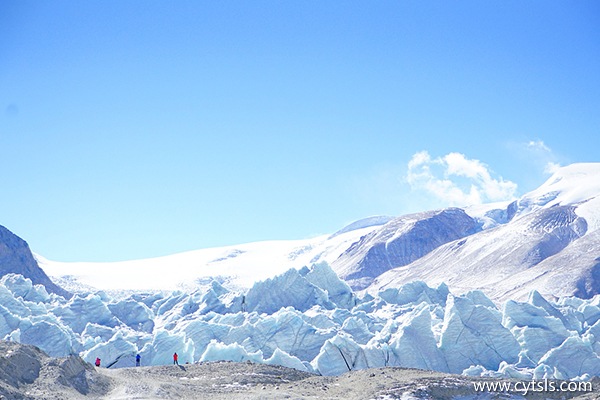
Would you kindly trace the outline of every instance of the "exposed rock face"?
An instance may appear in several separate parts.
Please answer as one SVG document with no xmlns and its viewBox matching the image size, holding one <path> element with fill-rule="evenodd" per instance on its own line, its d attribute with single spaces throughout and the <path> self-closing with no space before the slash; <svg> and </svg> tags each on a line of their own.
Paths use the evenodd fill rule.
<svg viewBox="0 0 600 400">
<path fill-rule="evenodd" d="M 391 269 L 409 264 L 444 244 L 478 232 L 481 225 L 459 208 L 449 208 L 442 210 L 413 214 L 396 218 L 370 234 L 365 236 L 346 251 L 332 264 L 333 269 L 356 290 L 361 290 L 367 287 L 378 276 Z"/>
<path fill-rule="evenodd" d="M 62 358 L 51 358 L 37 347 L 10 341 L 0 340 L 0 399 L 20 399 L 24 400 L 43 399 L 79 399 L 86 398 L 89 393 L 93 399 L 104 398 L 111 387 L 108 377 L 102 376 L 91 364 L 84 362 L 77 354 Z"/>
<path fill-rule="evenodd" d="M 38 348 L 33 346 L 21 345 L 16 343 L 0 341 L 0 349 L 2 352 L 2 357 L 0 357 L 0 381 L 4 382 L 9 386 L 17 388 L 23 385 L 31 384 L 39 377 L 42 366 L 41 358 L 48 357 Z"/>
<path fill-rule="evenodd" d="M 28 245 L 24 240 L 14 234 L 5 227 L 0 226 L 0 277 L 10 273 L 20 274 L 29 279 L 35 284 L 40 284 L 46 287 L 46 291 L 66 297 L 71 297 L 70 293 L 53 283 L 39 266 L 34 258 Z"/>
<path fill-rule="evenodd" d="M 459 294 L 474 288 L 483 290 L 495 300 L 502 301 L 511 298 L 524 299 L 531 289 L 537 289 L 546 297 L 577 295 L 586 299 L 600 292 L 600 282 L 598 270 L 599 231 L 588 233 L 588 222 L 576 213 L 577 206 L 557 206 L 539 209 L 515 219 L 508 223 L 438 247 L 434 251 L 402 268 L 394 269 L 379 276 L 369 290 L 400 286 L 405 283 L 420 279 L 432 285 L 445 282 Z"/>
</svg>

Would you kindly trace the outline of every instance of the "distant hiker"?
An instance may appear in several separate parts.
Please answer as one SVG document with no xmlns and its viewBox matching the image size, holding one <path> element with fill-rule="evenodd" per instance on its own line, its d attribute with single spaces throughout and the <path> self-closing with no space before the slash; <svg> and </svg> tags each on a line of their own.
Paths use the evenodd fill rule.
<svg viewBox="0 0 600 400">
<path fill-rule="evenodd" d="M 246 301 L 245 295 L 242 296 L 241 305 L 241 310 L 242 312 L 246 312 L 246 304 L 245 299 Z"/>
<path fill-rule="evenodd" d="M 100 367 L 101 360 L 100 358 L 96 358 L 95 362 L 95 366 L 98 367 Z"/>
<path fill-rule="evenodd" d="M 141 363 L 141 358 L 140 354 L 137 354 L 136 357 L 136 366 L 139 367 Z"/>
<path fill-rule="evenodd" d="M 178 354 L 175 352 L 173 355 L 173 364 L 175 365 L 179 365 L 178 362 Z"/>
</svg>

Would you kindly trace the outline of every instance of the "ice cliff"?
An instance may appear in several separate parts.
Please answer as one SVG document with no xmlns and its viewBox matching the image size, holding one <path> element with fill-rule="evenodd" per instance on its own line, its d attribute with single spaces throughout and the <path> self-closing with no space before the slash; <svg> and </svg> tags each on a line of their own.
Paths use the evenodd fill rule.
<svg viewBox="0 0 600 400">
<path fill-rule="evenodd" d="M 10 274 L 0 279 L 0 338 L 36 345 L 52 356 L 79 354 L 90 363 L 100 357 L 103 365 L 113 368 L 134 365 L 134 356 L 140 353 L 143 365 L 170 364 L 172 353 L 177 352 L 181 363 L 220 360 L 245 361 L 280 365 L 327 375 L 338 375 L 350 370 L 388 366 L 399 366 L 473 375 L 537 378 L 586 379 L 600 374 L 600 295 L 589 299 L 565 298 L 555 302 L 547 300 L 534 290 L 526 302 L 508 301 L 499 307 L 478 290 L 455 297 L 444 284 L 433 288 L 418 280 L 398 288 L 389 288 L 374 295 L 357 296 L 346 283 L 340 280 L 325 262 L 298 270 L 290 270 L 274 278 L 259 282 L 246 292 L 231 292 L 215 282 L 201 291 L 140 294 L 118 299 L 101 292 L 76 295 L 69 299 L 51 293 L 20 275 Z"/>
</svg>

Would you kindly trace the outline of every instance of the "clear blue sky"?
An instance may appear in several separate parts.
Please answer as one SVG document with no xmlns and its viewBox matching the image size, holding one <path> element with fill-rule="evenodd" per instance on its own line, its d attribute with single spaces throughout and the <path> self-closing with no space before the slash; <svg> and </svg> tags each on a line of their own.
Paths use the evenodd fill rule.
<svg viewBox="0 0 600 400">
<path fill-rule="evenodd" d="M 27 240 L 34 251 L 48 258 L 63 261 L 108 261 L 152 257 L 188 250 L 268 239 L 295 239 L 333 232 L 354 220 L 378 214 L 397 215 L 454 203 L 431 188 L 445 180 L 468 189 L 478 177 L 450 173 L 452 155 L 461 154 L 463 165 L 484 167 L 492 184 L 504 183 L 506 197 L 517 196 L 538 186 L 548 177 L 547 165 L 600 161 L 600 3 L 596 1 L 385 1 L 363 2 L 315 1 L 2 1 L 0 8 L 0 223 Z"/>
</svg>

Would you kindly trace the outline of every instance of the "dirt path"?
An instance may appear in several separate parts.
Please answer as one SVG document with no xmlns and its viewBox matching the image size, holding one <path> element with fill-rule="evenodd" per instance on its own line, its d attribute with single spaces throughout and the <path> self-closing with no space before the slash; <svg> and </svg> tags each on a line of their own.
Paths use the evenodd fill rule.
<svg viewBox="0 0 600 400">
<path fill-rule="evenodd" d="M 101 373 L 113 381 L 114 389 L 103 398 L 112 400 L 131 399 L 212 399 L 216 400 L 237 399 L 333 399 L 355 400 L 376 399 L 384 400 L 399 399 L 437 399 L 441 400 L 460 399 L 497 399 L 524 398 L 516 394 L 509 396 L 505 393 L 477 393 L 472 384 L 483 380 L 429 371 L 395 368 L 386 368 L 356 371 L 337 377 L 323 377 L 281 367 L 247 363 L 216 362 L 181 366 L 145 367 L 102 371 Z M 528 394 L 527 399 L 598 399 L 595 393 L 537 393 Z"/>
<path fill-rule="evenodd" d="M 429 371 L 395 368 L 385 368 L 355 371 L 336 377 L 324 377 L 278 366 L 248 363 L 216 362 L 209 363 L 114 369 L 96 368 L 76 356 L 64 358 L 51 358 L 35 347 L 0 341 L 0 400 L 101 400 L 210 399 L 214 400 L 247 399 L 326 399 L 362 400 L 369 399 L 387 400 L 398 399 L 404 400 L 427 399 L 441 400 L 500 399 L 524 399 L 515 393 L 489 392 L 479 393 L 475 391 L 474 382 L 485 382 L 480 378 L 472 378 Z M 594 391 L 589 393 L 557 392 L 539 392 L 528 395 L 525 399 L 571 399 L 588 400 L 600 398 L 600 378 L 592 382 Z"/>
</svg>

